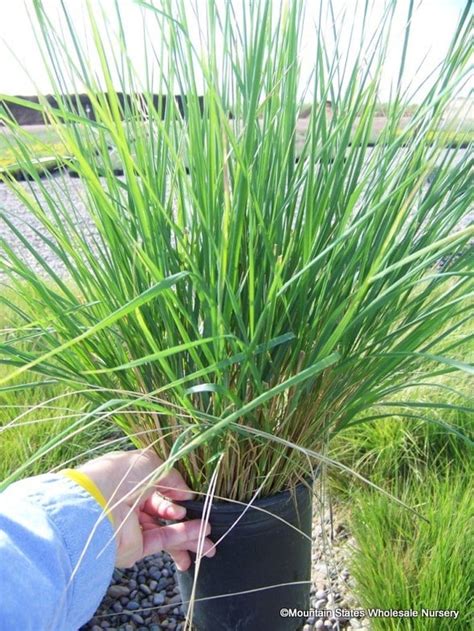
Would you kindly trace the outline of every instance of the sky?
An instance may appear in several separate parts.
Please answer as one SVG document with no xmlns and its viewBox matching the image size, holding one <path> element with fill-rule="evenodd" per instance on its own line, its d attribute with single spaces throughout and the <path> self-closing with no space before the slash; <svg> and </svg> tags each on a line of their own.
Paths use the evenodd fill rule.
<svg viewBox="0 0 474 631">
<path fill-rule="evenodd" d="M 45 94 L 51 90 L 51 84 L 41 61 L 31 22 L 34 16 L 32 0 L 0 0 L 0 6 L 4 6 L 0 23 L 0 94 L 36 94 L 37 88 Z M 416 9 L 412 24 L 412 33 L 406 71 L 407 81 L 418 83 L 443 60 L 466 0 L 415 0 Z M 381 100 L 388 100 L 391 85 L 398 73 L 402 38 L 409 0 L 398 0 L 388 58 L 382 78 Z M 133 49 L 138 70 L 143 69 L 143 33 L 141 25 L 141 10 L 134 4 L 134 0 L 118 0 L 126 25 L 129 48 Z M 302 0 L 306 6 L 306 18 L 301 52 L 302 76 L 300 91 L 304 89 L 312 67 L 311 51 L 314 47 L 314 31 L 318 18 L 318 0 Z M 87 0 L 65 0 L 70 19 L 79 33 L 83 33 L 86 40 L 88 36 L 85 16 Z M 353 18 L 356 0 L 333 0 L 336 28 L 343 30 L 344 18 L 346 29 Z M 92 0 L 93 6 L 106 12 L 112 12 L 114 0 Z M 60 0 L 42 0 L 49 13 L 53 17 L 60 7 Z M 374 26 L 385 0 L 373 0 L 374 9 L 372 18 Z M 194 0 L 198 3 L 206 4 L 208 0 Z M 330 0 L 322 0 L 324 7 Z M 217 0 L 222 3 L 235 0 Z M 276 5 L 282 0 L 273 0 Z M 463 93 L 467 95 L 468 85 Z M 355 17 L 356 31 L 358 25 Z M 239 6 L 240 0 L 234 3 Z"/>
</svg>

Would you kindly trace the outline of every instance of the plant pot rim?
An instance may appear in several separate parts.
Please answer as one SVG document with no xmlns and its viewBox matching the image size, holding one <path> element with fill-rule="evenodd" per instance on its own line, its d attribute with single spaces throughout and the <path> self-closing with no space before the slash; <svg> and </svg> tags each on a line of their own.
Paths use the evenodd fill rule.
<svg viewBox="0 0 474 631">
<path fill-rule="evenodd" d="M 272 508 L 287 496 L 289 502 L 293 495 L 300 493 L 309 486 L 312 489 L 314 479 L 320 474 L 320 467 L 314 468 L 314 478 L 308 477 L 289 488 L 268 496 L 263 497 L 259 497 L 253 501 L 248 512 L 249 514 L 253 506 L 263 509 Z M 211 514 L 215 516 L 218 515 L 223 516 L 227 514 L 242 513 L 248 505 L 248 502 L 226 499 L 220 499 L 212 502 L 211 510 Z M 204 499 L 198 499 L 194 500 L 187 500 L 174 502 L 190 510 L 202 512 L 204 507 Z"/>
</svg>

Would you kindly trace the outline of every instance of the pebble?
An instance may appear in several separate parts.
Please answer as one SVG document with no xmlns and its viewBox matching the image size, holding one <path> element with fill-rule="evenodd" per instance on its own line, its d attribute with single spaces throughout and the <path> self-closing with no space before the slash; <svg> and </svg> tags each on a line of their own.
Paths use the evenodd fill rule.
<svg viewBox="0 0 474 631">
<path fill-rule="evenodd" d="M 324 628 L 324 621 L 322 619 L 318 619 L 315 625 L 315 629 L 320 629 Z"/>
<path fill-rule="evenodd" d="M 161 593 L 160 593 L 153 595 L 153 605 L 155 606 L 159 606 L 164 604 L 165 602 L 165 595 Z"/>
<path fill-rule="evenodd" d="M 181 603 L 181 596 L 178 594 L 174 596 L 170 598 L 169 597 L 167 604 L 172 605 L 176 604 Z"/>
<path fill-rule="evenodd" d="M 315 607 L 317 609 L 324 609 L 326 606 L 327 602 L 328 601 L 324 598 L 317 601 L 316 600 Z"/>
<path fill-rule="evenodd" d="M 140 604 L 136 601 L 133 600 L 129 601 L 126 607 L 128 610 L 133 611 L 140 609 Z"/>
<path fill-rule="evenodd" d="M 144 620 L 142 616 L 139 614 L 133 614 L 131 617 L 134 622 L 138 624 L 144 624 Z"/>
<path fill-rule="evenodd" d="M 113 585 L 109 587 L 107 594 L 112 598 L 116 599 L 120 597 L 129 595 L 130 593 L 130 588 L 126 586 L 122 585 Z"/>
<path fill-rule="evenodd" d="M 139 588 L 141 592 L 145 594 L 146 595 L 150 595 L 151 593 L 151 589 L 145 584 L 141 584 Z"/>
<path fill-rule="evenodd" d="M 160 613 L 163 614 L 168 614 L 169 610 L 170 612 L 172 608 L 172 605 L 164 604 L 160 609 Z"/>
<path fill-rule="evenodd" d="M 316 600 L 326 599 L 327 598 L 327 594 L 326 590 L 318 590 L 317 592 L 316 590 L 315 596 Z"/>
</svg>

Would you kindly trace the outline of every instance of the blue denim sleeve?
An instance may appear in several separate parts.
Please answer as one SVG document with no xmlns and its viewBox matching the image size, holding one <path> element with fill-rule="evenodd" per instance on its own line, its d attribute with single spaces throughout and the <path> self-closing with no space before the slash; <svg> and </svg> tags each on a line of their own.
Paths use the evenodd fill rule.
<svg viewBox="0 0 474 631">
<path fill-rule="evenodd" d="M 112 576 L 116 553 L 116 547 L 112 525 L 95 499 L 77 483 L 62 475 L 48 474 L 16 482 L 0 494 L 0 631 L 75 631 L 91 618 L 105 593 Z"/>
</svg>

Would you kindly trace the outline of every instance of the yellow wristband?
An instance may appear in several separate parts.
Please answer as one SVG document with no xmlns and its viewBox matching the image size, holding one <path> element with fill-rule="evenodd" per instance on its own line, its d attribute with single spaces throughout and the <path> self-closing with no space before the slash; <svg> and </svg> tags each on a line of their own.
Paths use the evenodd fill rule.
<svg viewBox="0 0 474 631">
<path fill-rule="evenodd" d="M 59 472 L 62 474 L 71 479 L 85 489 L 98 503 L 104 510 L 111 523 L 113 524 L 113 519 L 110 512 L 107 508 L 107 501 L 95 483 L 84 473 L 75 469 L 66 469 Z"/>
</svg>

